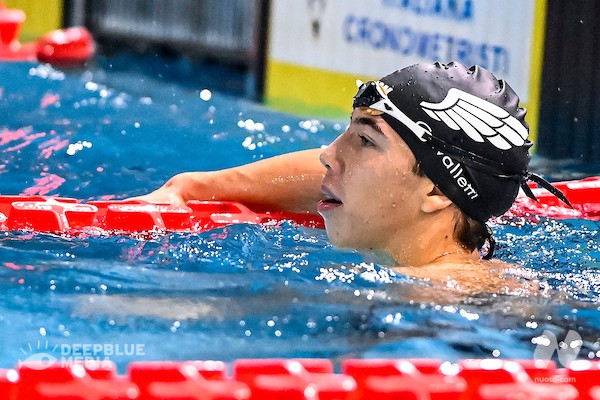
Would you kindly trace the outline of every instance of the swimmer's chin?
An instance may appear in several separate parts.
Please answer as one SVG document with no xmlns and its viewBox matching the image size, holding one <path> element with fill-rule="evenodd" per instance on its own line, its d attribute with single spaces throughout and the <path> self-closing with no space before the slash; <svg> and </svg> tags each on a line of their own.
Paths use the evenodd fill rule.
<svg viewBox="0 0 600 400">
<path fill-rule="evenodd" d="M 327 232 L 329 243 L 339 249 L 355 250 L 363 256 L 366 262 L 373 263 L 384 266 L 393 267 L 397 267 L 398 263 L 391 254 L 391 253 L 385 250 L 381 249 L 366 248 L 358 243 L 351 242 L 338 235 L 332 233 L 328 227 Z"/>
<path fill-rule="evenodd" d="M 341 237 L 331 232 L 330 228 L 328 227 L 327 226 L 327 220 L 325 220 L 325 223 L 327 228 L 326 230 L 328 238 L 329 243 L 333 246 L 338 249 L 350 249 L 355 248 L 349 243 Z"/>
<path fill-rule="evenodd" d="M 398 265 L 397 261 L 393 257 L 388 251 L 380 249 L 371 249 L 367 250 L 358 250 L 358 252 L 362 254 L 366 262 L 388 267 L 397 267 Z"/>
</svg>

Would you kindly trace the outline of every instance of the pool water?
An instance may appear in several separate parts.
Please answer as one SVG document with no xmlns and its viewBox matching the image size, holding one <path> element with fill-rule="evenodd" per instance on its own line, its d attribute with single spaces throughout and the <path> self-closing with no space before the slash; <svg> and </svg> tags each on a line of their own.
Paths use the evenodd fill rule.
<svg viewBox="0 0 600 400">
<path fill-rule="evenodd" d="M 0 232 L 0 368 L 14 367 L 19 360 L 84 358 L 109 359 L 123 369 L 130 361 L 149 360 L 217 359 L 227 361 L 249 357 L 327 357 L 336 361 L 350 357 L 433 357 L 451 361 L 471 357 L 532 358 L 542 333 L 550 331 L 561 341 L 571 330 L 580 335 L 583 342 L 578 358 L 600 358 L 600 258 L 598 222 L 579 220 L 558 221 L 542 218 L 536 221 L 515 219 L 496 222 L 493 227 L 499 244 L 498 258 L 521 266 L 513 272 L 520 281 L 540 281 L 538 293 L 512 291 L 502 294 L 477 293 L 458 297 L 451 287 L 432 287 L 429 281 L 406 277 L 377 262 L 369 255 L 329 246 L 324 231 L 284 223 L 279 226 L 233 225 L 202 233 L 175 233 L 142 239 L 126 236 L 65 237 L 29 232 Z M 325 145 L 343 131 L 346 121 L 322 121 L 276 113 L 244 99 L 212 90 L 211 83 L 173 81 L 159 71 L 149 74 L 115 67 L 109 58 L 88 69 L 61 71 L 42 64 L 0 64 L 0 194 L 60 195 L 85 200 L 118 199 L 150 192 L 179 171 L 219 169 L 290 151 Z"/>
</svg>

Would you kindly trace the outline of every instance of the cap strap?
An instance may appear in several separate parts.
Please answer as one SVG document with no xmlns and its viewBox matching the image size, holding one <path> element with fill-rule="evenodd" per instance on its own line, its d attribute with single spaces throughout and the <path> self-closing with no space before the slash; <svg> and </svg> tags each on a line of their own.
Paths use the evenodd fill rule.
<svg viewBox="0 0 600 400">
<path fill-rule="evenodd" d="M 526 176 L 526 171 L 509 171 L 499 162 L 480 156 L 449 143 L 429 133 L 423 137 L 436 149 L 445 151 L 447 155 L 453 158 L 458 157 L 460 162 L 488 174 L 502 178 L 513 178 L 517 179 Z"/>
<path fill-rule="evenodd" d="M 568 200 L 564 193 L 555 187 L 538 175 L 533 173 L 528 173 L 527 180 L 530 180 L 538 184 L 558 198 L 566 204 L 571 208 L 573 208 L 572 204 Z M 522 188 L 527 196 L 532 199 L 538 202 L 538 200 L 535 196 L 532 191 L 529 187 L 526 182 L 523 181 Z"/>
</svg>

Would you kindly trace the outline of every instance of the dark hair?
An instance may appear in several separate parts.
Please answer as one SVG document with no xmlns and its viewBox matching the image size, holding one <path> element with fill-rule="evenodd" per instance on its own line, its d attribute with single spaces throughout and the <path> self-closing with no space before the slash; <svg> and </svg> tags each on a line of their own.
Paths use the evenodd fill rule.
<svg viewBox="0 0 600 400">
<path fill-rule="evenodd" d="M 491 259 L 493 255 L 495 247 L 495 240 L 493 237 L 493 233 L 489 227 L 485 222 L 478 221 L 470 217 L 463 212 L 458 210 L 453 233 L 453 237 L 465 248 L 470 251 L 478 250 L 481 251 L 487 246 L 483 254 L 483 259 Z M 417 162 L 413 165 L 412 172 L 421 177 L 426 177 L 426 175 L 422 170 L 419 163 Z"/>
<path fill-rule="evenodd" d="M 462 246 L 471 251 L 477 250 L 481 251 L 487 246 L 483 254 L 483 259 L 491 259 L 493 255 L 495 247 L 495 242 L 492 231 L 485 222 L 478 221 L 468 216 L 462 212 L 458 212 L 455 224 L 453 236 Z"/>
</svg>

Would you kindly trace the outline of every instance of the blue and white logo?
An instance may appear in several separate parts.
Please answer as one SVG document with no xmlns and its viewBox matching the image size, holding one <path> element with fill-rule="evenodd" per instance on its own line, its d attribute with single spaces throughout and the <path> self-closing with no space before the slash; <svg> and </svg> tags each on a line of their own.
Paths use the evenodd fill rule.
<svg viewBox="0 0 600 400">
<path fill-rule="evenodd" d="M 59 361 L 58 354 L 56 352 L 59 346 L 50 346 L 47 341 L 43 343 L 38 340 L 36 346 L 29 343 L 25 346 L 20 348 L 22 355 L 18 360 L 18 364 L 19 368 L 23 366 L 33 369 L 40 370 L 47 369 Z"/>
</svg>

